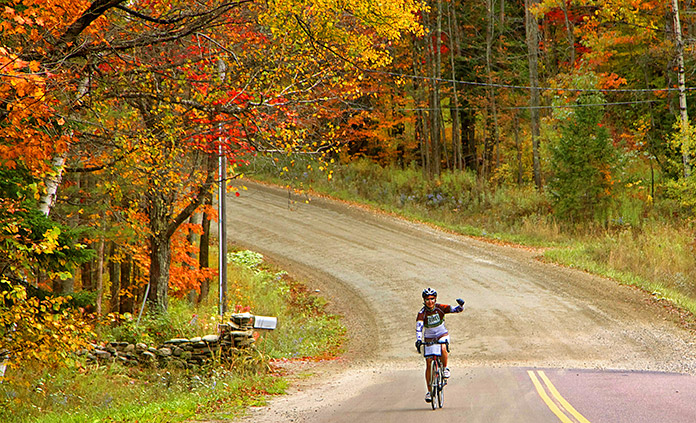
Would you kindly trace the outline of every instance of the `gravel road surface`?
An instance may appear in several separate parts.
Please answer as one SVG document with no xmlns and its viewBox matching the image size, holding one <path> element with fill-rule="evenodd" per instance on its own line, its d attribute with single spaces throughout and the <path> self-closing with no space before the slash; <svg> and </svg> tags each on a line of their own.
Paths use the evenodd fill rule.
<svg viewBox="0 0 696 423">
<path fill-rule="evenodd" d="M 228 241 L 261 253 L 327 298 L 333 311 L 343 315 L 350 336 L 345 357 L 329 363 L 288 363 L 296 379 L 288 395 L 274 399 L 269 406 L 252 410 L 242 421 L 268 422 L 421 421 L 434 413 L 424 401 L 423 360 L 415 351 L 415 315 L 422 305 L 420 293 L 427 285 L 438 290 L 440 303 L 452 303 L 459 297 L 466 299 L 466 312 L 447 316 L 446 323 L 452 338 L 450 365 L 453 374 L 446 392 L 447 401 L 438 418 L 466 417 L 471 422 L 602 422 L 647 422 L 673 390 L 677 392 L 671 417 L 660 421 L 679 422 L 696 414 L 696 399 L 696 343 L 696 335 L 679 323 L 679 314 L 644 292 L 603 278 L 540 261 L 536 250 L 495 244 L 449 233 L 343 203 L 244 181 L 240 197 L 230 196 L 227 205 Z M 564 408 L 563 402 L 575 405 L 578 416 Z M 640 381 L 642 396 L 634 387 Z M 564 417 L 554 412 L 554 403 Z"/>
</svg>

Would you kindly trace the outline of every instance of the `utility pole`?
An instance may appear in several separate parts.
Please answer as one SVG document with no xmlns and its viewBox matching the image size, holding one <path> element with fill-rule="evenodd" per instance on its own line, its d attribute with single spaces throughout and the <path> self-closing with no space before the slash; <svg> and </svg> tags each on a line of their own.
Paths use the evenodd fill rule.
<svg viewBox="0 0 696 423">
<path fill-rule="evenodd" d="M 219 156 L 218 183 L 218 224 L 219 246 L 219 315 L 222 317 L 226 311 L 227 295 L 226 296 L 227 286 L 227 254 L 226 231 L 226 191 L 227 185 L 226 156 L 223 147 L 223 139 L 222 135 L 223 125 L 219 122 L 219 143 L 218 152 Z M 218 70 L 220 77 L 222 83 L 225 79 L 226 64 L 219 58 L 218 65 Z"/>
</svg>

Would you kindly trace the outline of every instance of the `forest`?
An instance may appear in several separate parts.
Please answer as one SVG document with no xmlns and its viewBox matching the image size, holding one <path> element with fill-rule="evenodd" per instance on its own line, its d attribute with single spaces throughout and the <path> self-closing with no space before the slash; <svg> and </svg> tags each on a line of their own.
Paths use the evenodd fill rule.
<svg viewBox="0 0 696 423">
<path fill-rule="evenodd" d="M 218 219 L 214 196 L 222 180 L 251 177 L 263 161 L 265 175 L 287 181 L 312 171 L 327 184 L 340 181 L 357 166 L 372 169 L 372 176 L 402 170 L 419 183 L 438 188 L 423 194 L 421 202 L 447 207 L 453 219 L 480 204 L 473 199 L 514 191 L 521 198 L 536 199 L 531 209 L 510 216 L 511 225 L 553 226 L 566 237 L 600 233 L 634 239 L 654 225 L 662 225 L 685 257 L 678 271 L 684 295 L 695 298 L 693 264 L 696 181 L 693 171 L 696 142 L 688 111 L 693 100 L 696 18 L 693 1 L 605 0 L 484 0 L 478 1 L 416 0 L 268 0 L 173 0 L 7 0 L 0 11 L 0 293 L 0 350 L 19 362 L 73 349 L 88 326 L 85 315 L 136 314 L 143 303 L 150 312 L 167 312 L 171 297 L 201 301 L 208 297 L 218 271 L 211 267 L 211 234 Z M 415 197 L 413 186 L 393 194 L 404 203 Z M 66 324 L 75 330 L 61 338 L 52 335 Z M 479 215 L 498 216 L 498 212 L 480 207 Z M 37 324 L 22 332 L 23 321 Z M 485 228 L 486 219 L 470 219 Z"/>
</svg>

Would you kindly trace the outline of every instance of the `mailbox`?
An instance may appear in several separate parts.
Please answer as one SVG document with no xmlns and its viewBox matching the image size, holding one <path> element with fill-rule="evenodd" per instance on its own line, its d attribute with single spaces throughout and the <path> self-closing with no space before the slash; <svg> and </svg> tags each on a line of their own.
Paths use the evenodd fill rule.
<svg viewBox="0 0 696 423">
<path fill-rule="evenodd" d="M 254 316 L 254 320 L 253 327 L 256 329 L 262 329 L 271 330 L 276 329 L 277 325 L 277 317 L 263 316 Z"/>
</svg>

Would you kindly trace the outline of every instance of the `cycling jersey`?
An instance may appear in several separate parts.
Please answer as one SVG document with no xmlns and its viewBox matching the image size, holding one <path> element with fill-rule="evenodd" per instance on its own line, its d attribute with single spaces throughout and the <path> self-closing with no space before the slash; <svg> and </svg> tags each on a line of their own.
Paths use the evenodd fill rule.
<svg viewBox="0 0 696 423">
<path fill-rule="evenodd" d="M 449 334 L 444 324 L 444 315 L 450 313 L 458 313 L 463 311 L 463 307 L 459 305 L 455 307 L 443 304 L 435 304 L 433 308 L 429 310 L 424 306 L 419 312 L 417 316 L 417 323 L 416 328 L 417 336 L 417 340 L 423 341 L 424 339 L 431 340 L 437 340 Z"/>
</svg>

